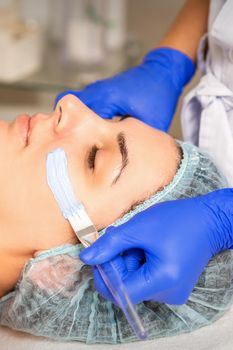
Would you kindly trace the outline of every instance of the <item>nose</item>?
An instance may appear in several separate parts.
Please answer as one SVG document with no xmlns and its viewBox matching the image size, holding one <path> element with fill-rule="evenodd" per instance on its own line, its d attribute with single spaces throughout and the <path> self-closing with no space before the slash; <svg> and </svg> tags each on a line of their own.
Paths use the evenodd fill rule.
<svg viewBox="0 0 233 350">
<path fill-rule="evenodd" d="M 75 96 L 71 94 L 68 94 L 63 97 L 58 103 L 56 107 L 56 111 L 58 109 L 62 109 L 63 114 L 69 114 L 71 117 L 74 113 L 77 119 L 92 119 L 97 117 L 99 120 L 99 117 L 84 104 L 80 99 Z"/>
<path fill-rule="evenodd" d="M 86 134 L 90 132 L 94 132 L 97 133 L 102 130 L 107 129 L 103 119 L 97 115 L 84 104 L 83 102 L 73 95 L 69 94 L 64 96 L 58 103 L 55 110 L 56 113 L 61 113 L 61 118 L 59 123 L 56 129 L 57 132 L 64 132 L 65 130 L 69 131 L 74 130 L 79 130 L 82 134 Z"/>
</svg>

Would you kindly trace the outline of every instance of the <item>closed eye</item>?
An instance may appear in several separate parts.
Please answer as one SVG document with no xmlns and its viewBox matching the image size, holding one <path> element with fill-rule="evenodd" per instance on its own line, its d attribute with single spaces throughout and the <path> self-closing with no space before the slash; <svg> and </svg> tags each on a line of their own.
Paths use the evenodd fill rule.
<svg viewBox="0 0 233 350">
<path fill-rule="evenodd" d="M 125 116 L 121 116 L 119 119 L 119 121 L 122 121 L 132 116 L 128 115 L 123 115 Z"/>
<path fill-rule="evenodd" d="M 95 146 L 92 147 L 87 159 L 88 166 L 90 169 L 94 169 L 95 167 L 95 163 L 96 155 L 98 151 L 98 148 Z"/>
</svg>

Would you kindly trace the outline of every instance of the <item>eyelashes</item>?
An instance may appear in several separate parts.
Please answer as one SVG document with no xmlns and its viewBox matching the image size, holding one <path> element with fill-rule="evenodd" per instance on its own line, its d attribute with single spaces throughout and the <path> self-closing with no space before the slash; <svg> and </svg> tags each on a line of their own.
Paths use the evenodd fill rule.
<svg viewBox="0 0 233 350">
<path fill-rule="evenodd" d="M 93 146 L 92 146 L 91 150 L 88 155 L 87 160 L 88 167 L 93 170 L 94 170 L 95 166 L 95 162 L 97 153 L 99 150 L 99 148 L 95 145 Z M 120 117 L 119 121 L 121 121 L 132 116 L 128 115 L 125 115 Z M 125 141 L 121 139 L 123 138 L 121 137 L 119 141 L 120 147 L 123 148 L 122 143 Z"/>
<path fill-rule="evenodd" d="M 95 146 L 92 147 L 87 159 L 88 166 L 90 169 L 94 169 L 95 167 L 95 163 L 96 155 L 98 151 L 98 148 Z"/>
<path fill-rule="evenodd" d="M 128 115 L 121 116 L 119 119 L 119 121 L 122 121 L 130 117 L 131 117 L 131 116 L 127 114 Z"/>
</svg>

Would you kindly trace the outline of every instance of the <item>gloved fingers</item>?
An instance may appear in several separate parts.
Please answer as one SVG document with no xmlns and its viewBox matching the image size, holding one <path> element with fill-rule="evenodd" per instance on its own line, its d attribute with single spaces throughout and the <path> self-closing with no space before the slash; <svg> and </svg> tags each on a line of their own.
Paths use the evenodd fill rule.
<svg viewBox="0 0 233 350">
<path fill-rule="evenodd" d="M 101 82 L 96 82 L 82 90 L 77 93 L 76 96 L 93 111 L 98 115 L 105 119 L 110 119 L 115 116 L 119 116 L 126 115 L 128 111 L 126 110 L 125 105 L 121 100 L 117 93 L 115 92 L 106 91 L 107 87 L 105 88 L 101 88 Z"/>
<path fill-rule="evenodd" d="M 123 257 L 128 271 L 131 272 L 137 270 L 145 261 L 145 255 L 143 250 L 137 248 L 133 248 L 124 252 Z"/>
<path fill-rule="evenodd" d="M 96 266 L 92 266 L 92 268 L 94 279 L 94 284 L 96 289 L 100 295 L 104 298 L 108 300 L 116 305 L 116 302 L 113 297 L 111 293 L 105 284 L 101 276 L 97 267 Z"/>
<path fill-rule="evenodd" d="M 95 265 L 104 263 L 111 260 L 119 254 L 124 251 L 131 248 L 135 248 L 136 242 L 127 238 L 127 233 L 128 222 L 127 222 L 119 227 L 120 228 L 112 226 L 107 229 L 105 234 L 99 238 L 89 247 L 83 250 L 79 255 L 81 260 L 85 263 L 91 265 Z"/>
<path fill-rule="evenodd" d="M 92 93 L 92 94 L 87 93 L 88 89 L 88 87 L 82 90 L 67 90 L 62 92 L 56 96 L 55 103 L 55 108 L 56 106 L 62 98 L 69 94 L 70 94 L 78 98 L 79 99 L 90 108 L 91 108 L 91 104 L 95 101 L 98 101 L 98 95 Z"/>
<path fill-rule="evenodd" d="M 171 96 L 169 98 L 169 103 L 164 103 L 165 100 L 167 100 L 167 90 L 169 89 L 169 85 L 167 82 L 167 88 L 164 87 L 165 83 L 163 83 L 163 88 L 161 87 L 159 93 L 160 97 L 154 100 L 153 104 L 151 103 L 145 106 L 145 101 L 142 99 L 140 99 L 140 94 L 134 102 L 130 104 L 131 108 L 126 112 L 130 115 L 153 127 L 166 132 L 169 128 L 172 121 L 172 118 L 174 114 L 178 99 Z"/>
<path fill-rule="evenodd" d="M 139 263 L 139 268 L 133 271 L 129 271 L 125 260 L 124 263 L 119 269 L 124 284 L 128 293 L 129 297 L 134 304 L 147 300 L 152 300 L 156 302 L 178 305 L 184 304 L 187 300 L 201 272 L 192 277 L 192 282 L 188 287 L 185 282 L 185 285 L 182 285 L 182 281 L 185 280 L 182 271 L 179 272 L 179 268 L 174 264 L 167 264 L 160 261 L 154 256 L 147 254 L 146 258 L 146 262 L 142 265 L 141 254 L 139 254 L 135 260 L 137 260 L 133 268 L 135 268 L 137 263 Z M 109 300 L 112 301 L 111 297 L 107 289 L 103 283 L 101 276 L 96 273 L 95 278 L 95 282 L 96 288 L 100 293 L 102 295 Z M 138 254 L 134 253 L 134 258 Z M 122 259 L 125 259 L 123 254 Z M 133 254 L 132 252 L 131 257 L 132 259 Z"/>
<path fill-rule="evenodd" d="M 122 281 L 127 277 L 128 273 L 128 271 L 124 260 L 122 256 L 118 256 L 112 260 L 111 261 L 104 264 L 98 266 L 105 272 L 105 273 L 116 289 L 117 291 L 117 282 L 118 276 Z M 104 297 L 113 302 L 114 302 L 114 299 L 108 288 L 105 284 L 105 283 L 97 266 L 94 266 L 93 271 L 94 272 L 95 286 L 99 293 Z"/>
<path fill-rule="evenodd" d="M 180 282 L 181 277 L 176 275 L 173 270 L 173 266 L 167 267 L 163 266 L 158 260 L 157 264 L 155 258 L 153 258 L 154 262 L 150 263 L 146 262 L 137 270 L 131 273 L 124 279 L 124 283 L 130 297 L 133 303 L 136 304 L 146 300 L 150 300 L 159 301 L 156 297 L 158 295 L 162 295 L 171 289 L 177 287 Z"/>
<path fill-rule="evenodd" d="M 130 272 L 134 271 L 140 267 L 142 262 L 144 258 L 144 254 L 142 250 L 138 249 L 131 249 L 127 251 L 126 251 L 124 255 L 122 256 L 117 256 L 115 259 L 111 260 L 111 261 L 118 272 L 120 277 L 122 281 L 127 277 Z M 96 266 L 93 266 L 93 271 L 95 283 L 95 287 L 102 296 L 117 305 L 117 304 L 102 278 L 101 274 Z M 111 279 L 111 265 L 108 270 L 105 267 L 105 273 L 106 271 L 108 275 Z M 114 281 L 114 277 L 113 275 L 113 279 Z"/>
<path fill-rule="evenodd" d="M 162 131 L 167 132 L 170 126 L 172 119 L 167 118 L 166 120 L 161 120 L 161 117 L 156 116 L 156 112 L 155 111 L 151 112 L 148 110 L 142 113 L 138 113 L 138 112 L 133 114 L 132 117 L 136 117 L 135 118 L 140 120 L 150 126 L 157 129 Z"/>
<path fill-rule="evenodd" d="M 117 116 L 117 112 L 119 116 L 120 115 L 117 109 L 111 105 L 111 103 L 107 101 L 103 102 L 104 101 L 93 101 L 90 103 L 86 105 L 99 116 L 103 118 L 104 119 L 111 119 L 116 116 Z M 80 99 L 82 100 L 81 97 Z M 84 102 L 83 100 L 82 102 Z"/>
<path fill-rule="evenodd" d="M 133 273 L 129 275 L 130 276 L 123 281 L 123 282 L 125 286 L 129 296 L 134 305 L 144 300 L 144 297 L 148 293 L 145 293 L 147 289 L 147 287 L 145 290 L 146 284 L 146 283 L 144 279 L 144 264 L 140 269 Z M 116 302 L 108 289 L 105 284 L 96 266 L 93 266 L 94 279 L 95 283 L 95 287 L 97 290 L 103 297 L 112 302 L 116 305 Z M 145 300 L 149 300 L 150 299 L 145 299 Z"/>
</svg>

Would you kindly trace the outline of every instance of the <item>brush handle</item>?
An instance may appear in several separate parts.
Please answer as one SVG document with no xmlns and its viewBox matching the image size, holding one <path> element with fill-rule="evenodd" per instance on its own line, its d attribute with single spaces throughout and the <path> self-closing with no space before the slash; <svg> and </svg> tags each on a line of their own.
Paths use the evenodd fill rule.
<svg viewBox="0 0 233 350">
<path fill-rule="evenodd" d="M 142 340 L 146 340 L 148 336 L 143 324 L 136 310 L 134 305 L 130 299 L 128 295 L 127 291 L 123 282 L 116 267 L 114 266 L 114 262 L 110 261 L 96 266 L 101 276 L 112 295 L 118 306 L 120 307 L 129 323 L 137 336 Z"/>
</svg>

